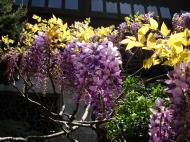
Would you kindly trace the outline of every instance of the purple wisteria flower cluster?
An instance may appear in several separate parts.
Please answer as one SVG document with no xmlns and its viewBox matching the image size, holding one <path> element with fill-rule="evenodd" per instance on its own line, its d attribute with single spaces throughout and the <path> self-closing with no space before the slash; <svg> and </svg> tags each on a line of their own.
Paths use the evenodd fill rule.
<svg viewBox="0 0 190 142">
<path fill-rule="evenodd" d="M 152 115 L 150 117 L 149 134 L 150 135 L 149 142 L 173 142 L 172 138 L 171 140 L 172 132 L 171 125 L 172 119 L 172 115 L 171 110 L 168 109 L 164 107 L 163 102 L 161 98 L 159 98 L 154 102 L 156 103 L 156 107 L 155 109 L 151 109 Z"/>
<path fill-rule="evenodd" d="M 180 32 L 184 30 L 186 28 L 190 29 L 190 13 L 179 14 L 175 13 L 177 14 L 174 14 L 172 21 L 172 24 L 175 31 Z"/>
<path fill-rule="evenodd" d="M 40 87 L 40 85 L 44 80 L 44 79 L 47 74 L 48 67 L 47 54 L 48 50 L 47 52 L 48 39 L 46 35 L 42 32 L 39 32 L 37 36 L 36 34 L 32 45 L 27 51 L 23 53 L 23 54 L 20 66 L 21 70 L 21 73 L 25 76 L 26 76 L 30 77 L 34 75 L 37 79 L 36 86 Z"/>
<path fill-rule="evenodd" d="M 117 33 L 117 35 L 111 38 L 108 39 L 111 40 L 115 44 L 119 46 L 121 45 L 117 43 L 119 43 L 124 39 L 125 39 L 126 36 L 136 36 L 134 37 L 138 38 L 138 31 L 142 26 L 144 24 L 149 24 L 150 22 L 150 18 L 153 18 L 153 14 L 151 13 L 146 13 L 148 14 L 138 15 L 138 14 L 132 17 L 133 16 L 125 17 L 125 22 L 124 22 L 120 24 L 119 25 L 116 29 Z"/>
<path fill-rule="evenodd" d="M 175 133 L 176 137 L 176 141 L 179 142 L 184 141 L 184 142 L 189 140 L 190 138 L 190 94 L 189 90 L 190 86 L 190 69 L 188 64 L 184 62 L 174 67 L 174 71 L 169 72 L 168 74 L 169 80 L 165 81 L 168 85 L 167 91 L 169 95 L 170 101 L 170 107 L 169 107 L 173 112 L 173 123 L 174 127 L 173 129 Z"/>
<path fill-rule="evenodd" d="M 46 85 L 47 78 L 51 77 L 58 86 L 63 87 L 69 85 L 80 95 L 80 100 L 84 100 L 88 103 L 91 103 L 96 113 L 96 116 L 98 116 L 102 119 L 108 116 L 113 106 L 113 100 L 121 93 L 122 87 L 122 83 L 120 66 L 121 62 L 121 57 L 117 47 L 114 46 L 112 42 L 106 39 L 102 42 L 95 41 L 90 43 L 82 42 L 77 41 L 77 39 L 73 39 L 64 49 L 58 49 L 60 48 L 53 49 L 48 45 L 50 41 L 44 32 L 39 32 L 35 37 L 32 46 L 28 48 L 24 52 L 14 56 L 13 57 L 11 53 L 6 55 L 8 66 L 8 70 L 9 76 L 13 76 L 16 63 L 19 68 L 20 73 L 26 78 L 32 78 L 35 82 L 35 87 L 41 88 L 44 85 Z M 15 59 L 19 57 L 20 59 L 18 63 Z"/>
<path fill-rule="evenodd" d="M 175 66 L 173 71 L 170 71 L 168 74 L 169 80 L 166 81 L 167 87 L 166 91 L 167 91 L 169 98 L 170 102 L 169 107 L 168 109 L 165 108 L 159 98 L 158 101 L 157 99 L 156 104 L 158 110 L 154 110 L 152 111 L 153 115 L 151 116 L 150 125 L 150 142 L 168 142 L 173 140 L 173 139 L 177 142 L 185 142 L 189 141 L 190 137 L 190 68 L 188 63 L 184 62 Z"/>
<path fill-rule="evenodd" d="M 3 61 L 6 63 L 7 67 L 7 72 L 6 70 L 7 75 L 7 79 L 10 80 L 14 80 L 15 65 L 15 64 L 19 59 L 19 53 L 17 52 L 11 52 L 13 51 L 9 52 L 9 54 L 8 54 L 3 57 Z"/>
<path fill-rule="evenodd" d="M 113 43 L 107 40 L 103 41 L 105 42 L 99 43 L 97 42 L 93 43 L 77 42 L 74 44 L 72 43 L 66 47 L 67 50 L 71 50 L 70 52 L 78 51 L 77 52 L 76 54 L 70 54 L 71 61 L 74 68 L 75 82 L 76 87 L 81 94 L 82 92 L 83 97 L 86 101 L 91 103 L 96 111 L 94 112 L 97 112 L 102 115 L 98 117 L 108 117 L 110 111 L 113 105 L 113 100 L 121 93 L 122 87 L 122 81 L 120 72 L 121 72 L 119 65 L 122 63 L 121 60 L 120 54 L 117 48 L 118 47 L 114 47 Z M 73 45 L 75 47 L 72 49 Z"/>
<path fill-rule="evenodd" d="M 130 26 L 128 27 L 129 29 L 129 33 L 134 36 L 137 37 L 138 37 L 138 31 L 142 26 L 142 24 L 149 24 L 150 22 L 150 20 L 148 19 L 153 18 L 153 14 L 151 13 L 146 13 L 148 14 L 140 15 L 135 16 L 133 20 L 131 19 L 130 23 L 126 23 Z"/>
</svg>

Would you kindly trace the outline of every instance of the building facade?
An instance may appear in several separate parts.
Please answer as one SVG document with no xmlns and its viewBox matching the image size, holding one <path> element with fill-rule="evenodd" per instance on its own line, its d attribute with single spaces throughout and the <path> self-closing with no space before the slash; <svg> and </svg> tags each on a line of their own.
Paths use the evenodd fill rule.
<svg viewBox="0 0 190 142">
<path fill-rule="evenodd" d="M 15 5 L 22 5 L 28 7 L 28 16 L 30 17 L 34 13 L 43 17 L 49 17 L 53 14 L 60 17 L 65 21 L 71 23 L 77 20 L 81 20 L 87 17 L 91 17 L 93 26 L 107 25 L 114 24 L 118 24 L 123 20 L 126 15 L 133 15 L 137 13 L 142 14 L 149 12 L 154 12 L 154 14 L 158 16 L 162 19 L 167 21 L 167 20 L 171 19 L 174 13 L 179 13 L 183 12 L 190 11 L 190 1 L 188 0 L 133 0 L 16 0 Z"/>
</svg>

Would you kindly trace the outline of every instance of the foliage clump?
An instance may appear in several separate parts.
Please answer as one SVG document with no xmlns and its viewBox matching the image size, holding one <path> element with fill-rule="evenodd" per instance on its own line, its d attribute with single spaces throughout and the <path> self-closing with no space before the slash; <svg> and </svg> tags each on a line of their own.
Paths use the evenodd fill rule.
<svg viewBox="0 0 190 142">
<path fill-rule="evenodd" d="M 181 17 L 182 20 L 181 21 L 176 19 L 176 14 L 173 20 L 174 30 L 169 30 L 164 21 L 160 27 L 159 24 L 157 20 L 150 16 L 147 17 L 148 21 L 147 23 L 138 22 L 139 27 L 135 34 L 129 35 L 126 36 L 124 40 L 121 41 L 121 45 L 122 44 L 126 45 L 126 50 L 130 50 L 135 47 L 135 48 L 139 48 L 143 50 L 151 51 L 152 53 L 151 57 L 144 60 L 143 63 L 143 68 L 148 69 L 152 66 L 160 64 L 163 65 L 169 66 L 173 66 L 183 61 L 190 62 L 190 53 L 189 49 L 190 43 L 190 32 L 188 23 L 189 23 L 190 15 L 186 14 L 182 14 Z M 182 30 L 177 30 L 180 26 L 184 28 L 179 28 Z M 180 23 L 178 22 L 184 21 L 184 23 Z"/>
<path fill-rule="evenodd" d="M 115 109 L 115 115 L 111 121 L 106 124 L 106 127 L 108 131 L 107 137 L 112 141 L 131 140 L 141 141 L 144 142 L 144 141 L 148 141 L 149 137 L 148 135 L 149 127 L 149 121 L 151 112 L 150 109 L 151 108 L 155 106 L 155 101 L 158 97 L 163 99 L 165 104 L 168 104 L 167 96 L 164 92 L 164 86 L 160 84 L 155 85 L 153 86 L 145 87 L 143 83 L 139 78 L 133 77 L 127 77 L 123 84 L 124 94 L 123 99 L 119 100 L 119 104 Z"/>
<path fill-rule="evenodd" d="M 26 10 L 21 7 L 17 8 L 13 8 L 14 0 L 1 0 L 0 3 L 0 36 L 4 36 L 9 35 L 10 37 L 11 38 L 16 39 L 14 38 L 18 38 L 19 35 L 22 30 L 22 23 L 21 23 L 26 13 Z"/>
</svg>

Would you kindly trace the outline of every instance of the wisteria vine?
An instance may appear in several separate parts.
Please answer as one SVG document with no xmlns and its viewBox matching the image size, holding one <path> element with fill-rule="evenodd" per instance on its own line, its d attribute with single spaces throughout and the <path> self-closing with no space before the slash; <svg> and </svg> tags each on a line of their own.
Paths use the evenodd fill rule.
<svg viewBox="0 0 190 142">
<path fill-rule="evenodd" d="M 121 93 L 122 89 L 122 83 L 120 66 L 122 62 L 118 48 L 110 41 L 106 37 L 101 39 L 98 37 L 99 40 L 93 40 L 93 35 L 91 42 L 81 41 L 75 37 L 62 48 L 53 46 L 54 41 L 48 32 L 44 31 L 39 31 L 34 34 L 33 40 L 30 46 L 24 49 L 24 51 L 20 52 L 17 49 L 13 49 L 6 53 L 2 58 L 7 64 L 7 72 L 9 77 L 9 81 L 14 81 L 14 74 L 18 71 L 24 78 L 28 79 L 32 78 L 35 82 L 35 87 L 40 88 L 46 86 L 47 78 L 51 78 L 56 84 L 62 88 L 66 86 L 68 87 L 72 87 L 79 96 L 80 96 L 78 102 L 83 100 L 88 103 L 89 103 L 93 106 L 95 115 L 98 119 L 102 119 L 109 116 L 110 111 L 113 106 L 113 102 L 116 97 Z"/>
</svg>

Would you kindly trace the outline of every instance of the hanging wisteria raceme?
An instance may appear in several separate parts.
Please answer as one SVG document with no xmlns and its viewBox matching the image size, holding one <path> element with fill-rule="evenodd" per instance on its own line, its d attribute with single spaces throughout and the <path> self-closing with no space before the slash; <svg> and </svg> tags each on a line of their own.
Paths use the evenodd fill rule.
<svg viewBox="0 0 190 142">
<path fill-rule="evenodd" d="M 8 80 L 10 81 L 14 80 L 14 75 L 15 71 L 19 71 L 22 75 L 30 77 L 32 76 L 36 76 L 38 77 L 38 81 L 40 81 L 45 74 L 47 69 L 46 70 L 46 65 L 45 61 L 46 59 L 45 55 L 47 43 L 47 38 L 44 33 L 39 33 L 39 34 L 35 36 L 35 38 L 31 47 L 30 47 L 22 53 L 17 50 L 16 49 L 16 48 L 11 50 L 3 56 L 2 55 L 2 60 L 7 63 L 7 68 Z M 38 85 L 41 83 L 37 83 Z"/>
<path fill-rule="evenodd" d="M 189 140 L 190 138 L 190 111 L 189 107 L 190 103 L 190 94 L 189 90 L 190 86 L 190 69 L 188 64 L 184 62 L 174 67 L 174 71 L 169 72 L 168 74 L 169 80 L 165 81 L 168 85 L 167 91 L 169 95 L 170 100 L 170 104 L 171 103 L 169 108 L 173 111 L 173 117 L 174 129 L 173 127 L 176 137 L 176 141 L 179 142 L 184 141 L 184 142 Z"/>
<path fill-rule="evenodd" d="M 130 26 L 130 33 L 136 37 L 138 37 L 138 31 L 140 28 L 140 24 L 137 22 L 132 22 L 132 24 Z"/>
<path fill-rule="evenodd" d="M 16 52 L 18 51 L 12 50 L 14 51 L 11 51 L 4 56 L 3 56 L 2 60 L 3 60 L 4 63 L 5 61 L 7 68 L 6 66 L 7 70 L 6 71 L 7 75 L 7 79 L 10 81 L 14 81 L 14 73 L 16 69 L 15 63 L 16 63 L 19 61 L 20 57 L 20 53 Z"/>
<path fill-rule="evenodd" d="M 37 79 L 36 82 L 36 86 L 41 87 L 41 85 L 47 75 L 48 67 L 48 47 L 48 39 L 44 32 L 39 32 L 37 36 L 36 34 L 35 37 L 31 47 L 28 48 L 23 54 L 21 64 L 20 63 L 21 72 L 24 76 L 31 77 L 33 76 L 34 77 Z"/>
<path fill-rule="evenodd" d="M 120 36 L 122 40 L 123 37 L 124 38 L 127 28 L 127 26 L 126 22 L 121 23 L 117 28 L 119 38 Z"/>
<path fill-rule="evenodd" d="M 180 32 L 184 30 L 185 28 L 185 23 L 182 17 L 181 15 L 180 17 L 180 15 L 176 13 L 176 15 L 175 13 L 172 19 L 172 24 L 175 31 Z"/>
<path fill-rule="evenodd" d="M 156 103 L 156 107 L 155 109 L 151 109 L 152 115 L 150 117 L 149 134 L 150 135 L 149 142 L 175 142 L 172 139 L 172 128 L 171 130 L 172 115 L 171 110 L 168 109 L 164 107 L 163 103 L 161 98 L 159 98 L 154 102 Z"/>
<path fill-rule="evenodd" d="M 190 29 L 190 13 L 183 13 L 182 15 L 185 25 L 186 28 Z"/>
<path fill-rule="evenodd" d="M 74 87 L 75 91 L 77 90 L 78 94 L 79 92 L 77 88 L 78 85 L 76 85 L 76 77 L 74 65 L 73 60 L 73 56 L 75 56 L 78 51 L 75 49 L 77 49 L 76 46 L 76 42 L 75 44 L 76 39 L 74 38 L 69 44 L 65 46 L 64 51 L 60 51 L 60 55 L 58 56 L 60 56 L 58 60 L 61 61 L 60 68 L 61 77 L 59 78 L 61 78 L 59 82 L 63 88 L 67 87 L 68 90 L 68 87 Z"/>
<path fill-rule="evenodd" d="M 112 102 L 117 95 L 122 92 L 121 91 L 121 87 L 122 81 L 120 73 L 120 69 L 119 65 L 121 64 L 121 59 L 120 54 L 118 51 L 117 47 L 114 47 L 112 42 L 105 40 L 104 42 L 100 43 L 97 42 L 95 43 L 76 42 L 75 44 L 71 43 L 66 48 L 66 49 L 75 54 L 70 54 L 71 56 L 72 63 L 74 68 L 75 80 L 75 84 L 79 93 L 81 93 L 83 98 L 88 102 L 90 102 L 93 106 L 96 112 L 105 116 L 100 116 L 103 117 L 108 117 L 109 112 L 110 112 L 113 105 Z M 69 55 L 68 52 L 67 50 L 67 55 Z"/>
</svg>

